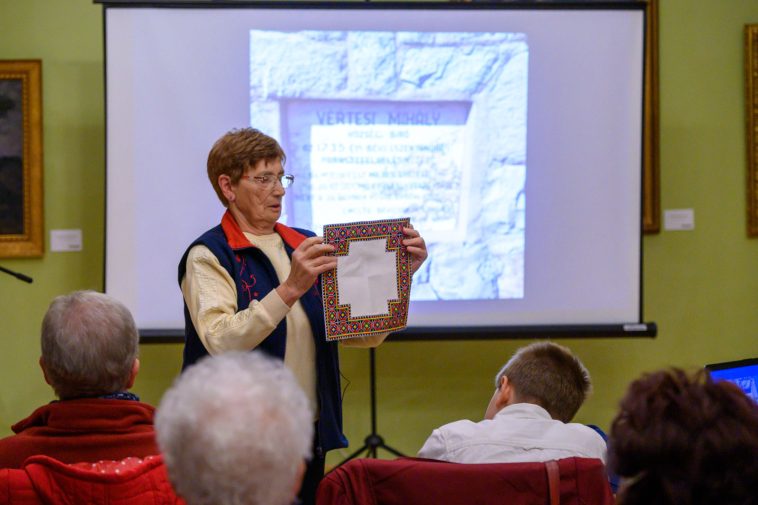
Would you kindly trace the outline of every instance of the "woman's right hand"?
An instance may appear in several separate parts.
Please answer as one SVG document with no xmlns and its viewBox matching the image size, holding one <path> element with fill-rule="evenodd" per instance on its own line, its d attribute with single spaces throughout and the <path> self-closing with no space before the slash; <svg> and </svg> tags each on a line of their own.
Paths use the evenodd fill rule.
<svg viewBox="0 0 758 505">
<path fill-rule="evenodd" d="M 335 250 L 334 246 L 323 243 L 323 237 L 310 237 L 303 241 L 294 251 L 291 258 L 291 269 L 288 278 L 277 288 L 277 292 L 285 303 L 290 307 L 306 292 L 312 287 L 320 274 L 337 267 L 337 256 L 326 256 Z"/>
</svg>

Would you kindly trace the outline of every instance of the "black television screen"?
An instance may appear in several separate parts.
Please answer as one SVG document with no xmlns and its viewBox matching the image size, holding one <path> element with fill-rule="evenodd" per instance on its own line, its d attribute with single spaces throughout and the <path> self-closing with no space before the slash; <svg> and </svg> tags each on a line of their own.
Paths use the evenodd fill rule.
<svg viewBox="0 0 758 505">
<path fill-rule="evenodd" d="M 641 328 L 641 173 L 645 12 L 640 2 L 566 4 L 541 2 L 532 4 L 378 3 L 179 4 L 103 2 L 106 30 L 107 174 L 106 291 L 127 303 L 141 329 L 164 332 L 183 328 L 182 301 L 176 278 L 176 265 L 190 241 L 220 221 L 223 210 L 208 181 L 204 164 L 212 143 L 230 128 L 253 126 L 277 138 L 287 153 L 286 169 L 297 181 L 287 192 L 282 222 L 320 232 L 325 224 L 408 216 L 428 241 L 429 259 L 413 279 L 409 328 L 464 331 L 488 328 L 624 325 Z"/>
</svg>

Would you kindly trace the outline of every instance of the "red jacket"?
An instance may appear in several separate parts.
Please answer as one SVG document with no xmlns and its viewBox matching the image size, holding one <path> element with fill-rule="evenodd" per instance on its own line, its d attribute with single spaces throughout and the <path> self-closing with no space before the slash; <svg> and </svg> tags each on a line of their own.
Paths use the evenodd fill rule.
<svg viewBox="0 0 758 505">
<path fill-rule="evenodd" d="M 144 459 L 130 458 L 119 461 L 106 461 L 68 465 L 45 456 L 34 456 L 27 461 L 22 469 L 0 469 L 0 505 L 67 505 L 76 504 L 99 505 L 110 504 L 133 505 L 184 505 L 183 501 L 177 497 L 171 486 L 161 456 L 152 456 Z"/>
<path fill-rule="evenodd" d="M 92 462 L 103 460 L 120 460 L 130 456 L 141 457 L 159 454 L 153 426 L 154 407 L 138 401 L 115 399 L 79 399 L 54 402 L 37 409 L 27 418 L 11 426 L 16 434 L 0 440 L 0 468 L 20 468 L 27 457 L 35 455 L 47 455 L 65 463 Z"/>
</svg>

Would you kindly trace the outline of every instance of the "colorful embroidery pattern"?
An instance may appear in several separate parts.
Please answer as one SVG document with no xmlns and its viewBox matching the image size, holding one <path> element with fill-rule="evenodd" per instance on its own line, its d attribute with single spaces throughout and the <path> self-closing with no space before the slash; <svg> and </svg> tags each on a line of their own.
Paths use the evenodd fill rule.
<svg viewBox="0 0 758 505">
<path fill-rule="evenodd" d="M 349 244 L 354 241 L 387 239 L 386 251 L 396 251 L 397 299 L 388 300 L 389 313 L 385 315 L 376 315 L 361 317 L 352 317 L 350 304 L 339 304 L 337 270 L 331 270 L 322 274 L 323 298 L 327 340 L 337 340 L 390 332 L 406 328 L 411 284 L 411 257 L 402 245 L 403 238 L 402 227 L 409 226 L 410 218 L 369 221 L 324 226 L 324 242 L 336 246 L 335 256 L 343 256 L 349 254 Z"/>
</svg>

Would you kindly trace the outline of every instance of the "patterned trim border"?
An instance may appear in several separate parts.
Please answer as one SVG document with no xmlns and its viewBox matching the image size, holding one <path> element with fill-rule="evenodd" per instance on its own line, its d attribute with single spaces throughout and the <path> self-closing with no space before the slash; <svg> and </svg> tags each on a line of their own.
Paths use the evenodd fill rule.
<svg viewBox="0 0 758 505">
<path fill-rule="evenodd" d="M 340 305 L 338 297 L 339 289 L 337 278 L 337 268 L 322 274 L 323 301 L 327 340 L 331 341 L 397 331 L 406 328 L 412 275 L 411 276 L 411 257 L 402 245 L 403 234 L 402 227 L 409 227 L 410 218 L 376 220 L 324 226 L 324 242 L 336 246 L 335 256 L 348 255 L 350 242 L 380 239 L 387 239 L 386 251 L 396 251 L 396 269 L 398 292 L 398 299 L 389 300 L 389 315 L 351 317 L 351 308 L 349 304 Z"/>
</svg>

